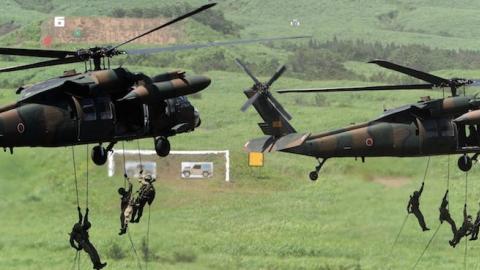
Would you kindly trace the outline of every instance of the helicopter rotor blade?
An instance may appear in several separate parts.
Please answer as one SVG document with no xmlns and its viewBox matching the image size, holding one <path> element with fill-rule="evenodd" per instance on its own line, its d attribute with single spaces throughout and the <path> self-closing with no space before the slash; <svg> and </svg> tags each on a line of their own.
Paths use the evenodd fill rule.
<svg viewBox="0 0 480 270">
<path fill-rule="evenodd" d="M 270 92 L 267 92 L 267 99 L 272 106 L 277 109 L 277 110 L 282 116 L 288 120 L 291 120 L 292 118 L 292 117 L 284 108 L 273 96 Z"/>
<path fill-rule="evenodd" d="M 2 48 L 4 47 L 0 48 L 0 55 L 5 55 L 26 56 L 36 57 L 57 58 L 65 58 L 69 56 L 76 56 L 76 51 L 52 50 L 31 49 L 15 48 Z"/>
<path fill-rule="evenodd" d="M 241 108 L 241 111 L 244 112 L 259 98 L 261 94 L 260 92 L 256 92 L 253 96 L 248 99 Z"/>
<path fill-rule="evenodd" d="M 0 69 L 0 73 L 29 69 L 43 67 L 59 65 L 73 63 L 81 62 L 85 61 L 81 59 L 76 57 L 67 57 L 65 58 L 57 59 L 29 64 L 11 67 L 5 68 Z"/>
<path fill-rule="evenodd" d="M 169 51 L 177 51 L 198 49 L 203 48 L 223 46 L 227 46 L 243 44 L 263 42 L 274 41 L 279 40 L 294 39 L 311 38 L 311 36 L 293 36 L 291 37 L 277 37 L 271 38 L 253 39 L 239 40 L 229 41 L 213 42 L 201 44 L 196 44 L 178 45 L 166 47 L 152 48 L 139 49 L 129 50 L 124 50 L 130 55 L 142 55 L 151 54 Z"/>
<path fill-rule="evenodd" d="M 374 60 L 369 62 L 369 63 L 373 63 L 378 65 L 384 68 L 396 71 L 415 78 L 428 82 L 437 86 L 448 86 L 450 82 L 450 80 L 436 76 L 432 74 L 421 71 L 411 68 L 399 65 L 388 61 L 382 60 Z"/>
<path fill-rule="evenodd" d="M 196 14 L 208 9 L 216 5 L 218 3 L 211 3 L 202 6 L 192 11 L 182 15 L 161 25 L 139 35 L 128 40 L 109 49 L 107 52 L 109 52 L 113 51 L 118 48 L 133 41 L 138 39 L 151 33 L 159 30 L 170 25 L 185 19 Z"/>
<path fill-rule="evenodd" d="M 318 92 L 322 93 L 335 92 L 350 92 L 373 91 L 377 91 L 400 90 L 415 90 L 428 89 L 432 89 L 436 86 L 432 84 L 413 84 L 411 85 L 391 85 L 377 86 L 355 87 L 350 87 L 328 88 L 322 88 L 300 89 L 284 89 L 275 91 L 281 94 L 288 93 L 311 93 Z"/>
<path fill-rule="evenodd" d="M 246 66 L 237 58 L 236 57 L 235 61 L 244 71 L 255 83 L 257 85 L 261 84 L 260 82 Z"/>
<path fill-rule="evenodd" d="M 286 66 L 284 65 L 282 65 L 276 72 L 268 82 L 266 83 L 269 87 L 286 71 Z"/>
</svg>

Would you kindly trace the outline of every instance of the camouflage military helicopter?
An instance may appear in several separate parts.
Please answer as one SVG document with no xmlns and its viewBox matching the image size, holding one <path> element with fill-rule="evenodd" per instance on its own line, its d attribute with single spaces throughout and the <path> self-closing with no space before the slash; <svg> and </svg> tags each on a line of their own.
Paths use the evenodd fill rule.
<svg viewBox="0 0 480 270">
<path fill-rule="evenodd" d="M 476 161 L 480 152 L 480 100 L 477 96 L 459 95 L 458 89 L 462 87 L 480 85 L 480 81 L 456 78 L 446 79 L 424 72 L 383 60 L 376 60 L 369 62 L 391 70 L 396 71 L 427 82 L 422 84 L 396 85 L 309 89 L 294 89 L 278 90 L 279 93 L 313 93 L 375 91 L 413 90 L 424 89 L 447 88 L 452 92 L 450 97 L 440 99 L 422 98 L 419 102 L 384 111 L 382 115 L 371 121 L 321 133 L 298 133 L 288 122 L 292 118 L 270 92 L 269 88 L 283 73 L 286 69 L 283 65 L 268 82 L 262 84 L 238 58 L 237 63 L 256 83 L 244 92 L 249 99 L 240 110 L 244 111 L 252 104 L 263 120 L 259 125 L 266 137 L 254 139 L 246 143 L 245 147 L 248 152 L 265 152 L 278 151 L 315 157 L 320 163 L 309 175 L 312 181 L 317 180 L 319 172 L 327 159 L 341 157 L 359 157 L 364 161 L 366 157 L 410 157 L 457 154 L 461 155 L 458 160 L 458 167 L 463 171 L 469 171 L 472 166 L 472 160 Z"/>
<path fill-rule="evenodd" d="M 144 33 L 115 46 L 97 47 L 74 51 L 13 48 L 0 48 L 0 54 L 7 55 L 55 58 L 51 60 L 24 65 L 0 69 L 0 73 L 80 62 L 85 62 L 85 73 L 70 71 L 61 76 L 31 86 L 18 88 L 16 92 L 20 97 L 17 102 L 0 108 L 0 146 L 13 152 L 13 147 L 53 147 L 86 144 L 99 144 L 92 148 L 91 157 L 95 164 L 101 165 L 106 162 L 107 154 L 118 141 L 152 137 L 157 155 L 164 157 L 170 153 L 170 144 L 168 138 L 177 134 L 193 131 L 201 122 L 199 113 L 185 96 L 202 90 L 209 86 L 210 79 L 203 76 L 186 76 L 185 72 L 176 71 L 149 77 L 141 73 L 133 73 L 122 67 L 110 69 L 110 57 L 127 54 L 138 55 L 192 49 L 303 37 L 273 38 L 230 41 L 133 50 L 119 50 L 120 47 L 140 38 L 212 7 L 217 4 L 211 3 L 178 17 Z M 101 145 L 108 142 L 106 148 Z"/>
</svg>

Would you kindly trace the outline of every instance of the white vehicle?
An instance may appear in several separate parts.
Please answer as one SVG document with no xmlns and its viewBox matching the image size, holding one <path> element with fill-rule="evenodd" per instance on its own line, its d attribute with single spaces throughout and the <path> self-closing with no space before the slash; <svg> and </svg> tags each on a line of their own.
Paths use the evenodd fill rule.
<svg viewBox="0 0 480 270">
<path fill-rule="evenodd" d="M 182 166 L 181 173 L 182 178 L 208 178 L 213 176 L 213 163 L 211 162 L 182 162 Z"/>
</svg>

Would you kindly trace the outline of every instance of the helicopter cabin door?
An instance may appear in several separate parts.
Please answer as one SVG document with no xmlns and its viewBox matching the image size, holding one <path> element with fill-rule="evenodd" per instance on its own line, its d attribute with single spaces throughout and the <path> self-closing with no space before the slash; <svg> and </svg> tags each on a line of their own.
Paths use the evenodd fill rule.
<svg viewBox="0 0 480 270">
<path fill-rule="evenodd" d="M 113 104 L 109 97 L 98 97 L 94 98 L 84 98 L 79 100 L 79 106 L 81 111 L 79 125 L 79 141 L 96 142 L 109 142 L 113 138 L 114 132 L 114 124 L 115 118 Z"/>
<path fill-rule="evenodd" d="M 420 121 L 420 133 L 422 140 L 422 152 L 430 154 L 441 154 L 448 153 L 452 151 L 456 150 L 457 145 L 456 136 L 456 132 L 455 127 L 451 120 L 446 118 L 438 118 L 436 119 L 427 119 Z"/>
</svg>

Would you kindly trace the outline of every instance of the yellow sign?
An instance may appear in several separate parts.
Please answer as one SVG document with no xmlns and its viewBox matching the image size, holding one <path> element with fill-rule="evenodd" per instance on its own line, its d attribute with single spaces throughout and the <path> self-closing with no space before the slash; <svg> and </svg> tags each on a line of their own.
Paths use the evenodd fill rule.
<svg viewBox="0 0 480 270">
<path fill-rule="evenodd" d="M 252 167 L 263 167 L 264 163 L 264 154 L 260 152 L 250 152 L 249 155 L 249 166 Z"/>
</svg>

